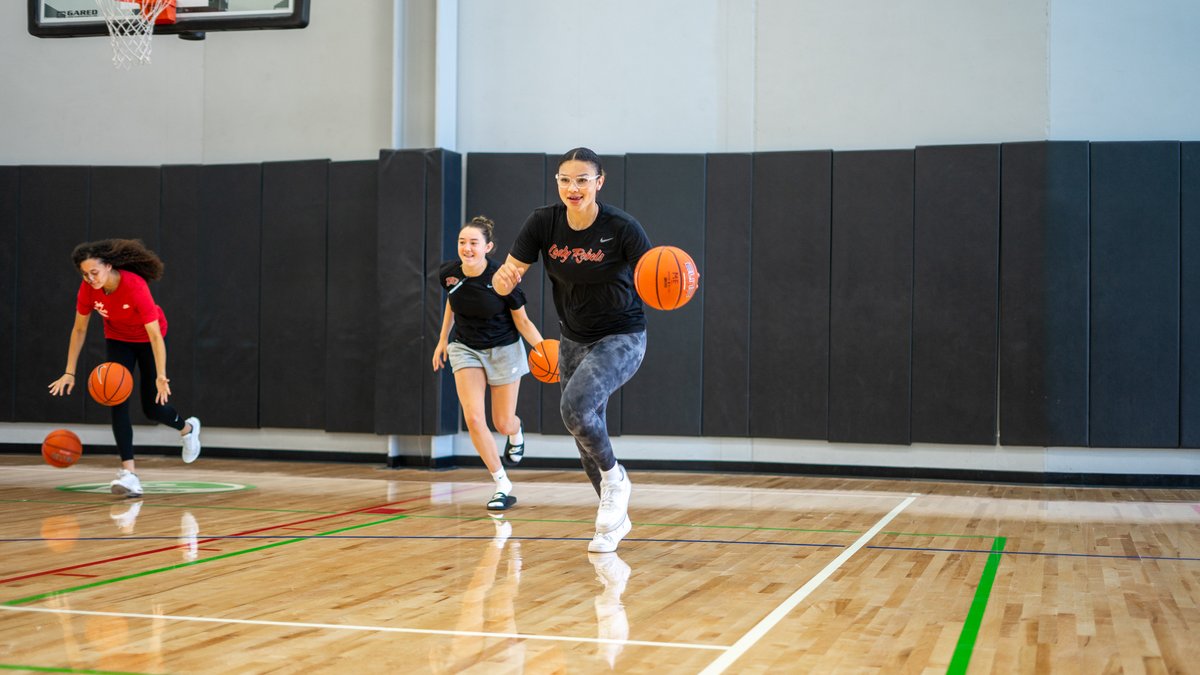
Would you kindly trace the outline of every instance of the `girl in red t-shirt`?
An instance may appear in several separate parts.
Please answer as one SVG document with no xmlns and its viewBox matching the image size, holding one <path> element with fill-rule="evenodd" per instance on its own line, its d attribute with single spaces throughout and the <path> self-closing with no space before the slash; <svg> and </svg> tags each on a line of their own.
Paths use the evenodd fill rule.
<svg viewBox="0 0 1200 675">
<path fill-rule="evenodd" d="M 182 418 L 167 401 L 171 393 L 166 372 L 166 344 L 167 322 L 163 310 L 155 304 L 147 283 L 161 278 L 163 262 L 139 240 L 109 239 L 79 245 L 73 251 L 72 260 L 84 278 L 77 293 L 75 322 L 70 337 L 66 367 L 62 376 L 49 385 L 51 396 L 70 394 L 75 386 L 78 358 L 84 344 L 91 315 L 94 311 L 103 318 L 107 361 L 121 363 L 131 372 L 140 367 L 139 389 L 142 408 L 147 417 L 180 431 L 183 445 L 182 459 L 189 464 L 200 455 L 200 422 L 196 417 Z M 112 428 L 123 466 L 110 485 L 113 494 L 137 497 L 142 495 L 142 487 L 135 471 L 129 404 L 128 400 L 112 407 Z"/>
</svg>

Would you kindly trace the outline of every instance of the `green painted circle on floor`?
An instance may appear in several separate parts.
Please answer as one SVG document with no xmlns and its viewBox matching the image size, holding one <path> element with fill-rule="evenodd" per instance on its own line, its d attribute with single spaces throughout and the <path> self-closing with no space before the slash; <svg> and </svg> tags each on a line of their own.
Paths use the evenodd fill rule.
<svg viewBox="0 0 1200 675">
<path fill-rule="evenodd" d="M 252 489 L 256 486 L 227 482 L 191 481 L 142 481 L 143 494 L 193 494 L 226 492 Z M 110 483 L 86 483 L 60 486 L 56 489 L 70 492 L 83 493 L 110 494 Z"/>
</svg>

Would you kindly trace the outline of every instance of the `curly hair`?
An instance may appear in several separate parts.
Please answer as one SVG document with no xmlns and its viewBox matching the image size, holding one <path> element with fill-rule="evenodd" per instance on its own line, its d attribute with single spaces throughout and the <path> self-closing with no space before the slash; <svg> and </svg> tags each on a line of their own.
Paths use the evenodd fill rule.
<svg viewBox="0 0 1200 675">
<path fill-rule="evenodd" d="M 116 269 L 133 272 L 148 281 L 156 281 L 162 277 L 164 264 L 156 253 L 146 247 L 140 239 L 106 239 L 98 241 L 79 244 L 72 252 L 71 257 L 73 263 L 77 269 L 85 260 L 95 259 Z"/>
<path fill-rule="evenodd" d="M 477 229 L 481 231 L 484 237 L 485 243 L 492 243 L 494 232 L 494 222 L 489 218 L 483 215 L 479 215 L 474 217 L 464 225 L 462 229 L 468 228 L 468 227 Z"/>
</svg>

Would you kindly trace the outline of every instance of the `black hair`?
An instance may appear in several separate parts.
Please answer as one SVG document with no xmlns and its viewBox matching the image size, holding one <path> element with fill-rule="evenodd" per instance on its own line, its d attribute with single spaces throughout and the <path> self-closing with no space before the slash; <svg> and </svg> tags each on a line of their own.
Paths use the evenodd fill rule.
<svg viewBox="0 0 1200 675">
<path fill-rule="evenodd" d="M 111 265 L 114 269 L 130 271 L 142 277 L 147 281 L 156 281 L 162 277 L 164 264 L 156 253 L 146 247 L 142 241 L 137 239 L 108 239 L 80 244 L 72 251 L 71 258 L 76 269 L 87 259 L 96 259 L 103 263 Z"/>
<path fill-rule="evenodd" d="M 603 166 L 600 157 L 591 149 L 584 147 L 578 147 L 564 153 L 560 159 L 558 165 L 561 169 L 562 164 L 571 161 L 580 161 L 593 164 L 597 174 L 603 176 L 604 172 Z"/>
</svg>

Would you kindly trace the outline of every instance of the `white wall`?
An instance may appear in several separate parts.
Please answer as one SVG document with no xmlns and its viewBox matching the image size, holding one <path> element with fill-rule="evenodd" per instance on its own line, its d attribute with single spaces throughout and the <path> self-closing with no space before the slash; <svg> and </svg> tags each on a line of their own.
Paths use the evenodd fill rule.
<svg viewBox="0 0 1200 675">
<path fill-rule="evenodd" d="M 108 38 L 40 39 L 27 34 L 26 2 L 0 2 L 0 164 L 140 164 L 244 162 L 309 158 L 370 159 L 391 142 L 392 94 L 392 3 L 375 0 L 316 1 L 312 9 L 310 27 L 300 30 L 209 33 L 204 42 L 187 42 L 170 35 L 154 37 L 151 64 L 123 72 L 113 69 Z"/>
<path fill-rule="evenodd" d="M 1047 130 L 1046 53 L 1046 0 L 869 0 L 833 4 L 824 0 L 619 0 L 597 3 L 546 3 L 539 0 L 459 0 L 459 149 L 466 151 L 551 151 L 583 144 L 603 152 L 710 152 L 817 148 L 852 149 L 1045 138 Z"/>
<path fill-rule="evenodd" d="M 756 150 L 781 150 L 803 148 L 863 149 L 1039 139 L 1046 138 L 1047 122 L 1045 0 L 931 0 L 832 2 L 821 0 L 759 0 L 756 70 L 746 75 L 756 78 Z"/>
<path fill-rule="evenodd" d="M 857 0 L 619 0 L 567 4 L 528 0 L 314 0 L 310 25 L 306 30 L 214 33 L 198 44 L 163 35 L 154 40 L 154 64 L 127 72 L 112 70 L 106 38 L 40 39 L 27 35 L 25 2 L 0 2 L 0 163 L 128 164 L 209 163 L 309 158 L 366 159 L 388 146 L 429 147 L 435 143 L 436 100 L 455 100 L 454 150 L 555 152 L 583 143 L 603 152 L 711 152 L 822 148 L 849 149 L 1060 138 L 1107 139 L 1199 139 L 1200 7 L 1194 0 Z M 454 8 L 457 68 L 454 97 L 438 90 L 434 19 Z"/>
<path fill-rule="evenodd" d="M 1193 0 L 1053 0 L 1051 7 L 1051 119 L 1050 138 L 1066 140 L 1200 140 L 1200 4 Z"/>
</svg>

